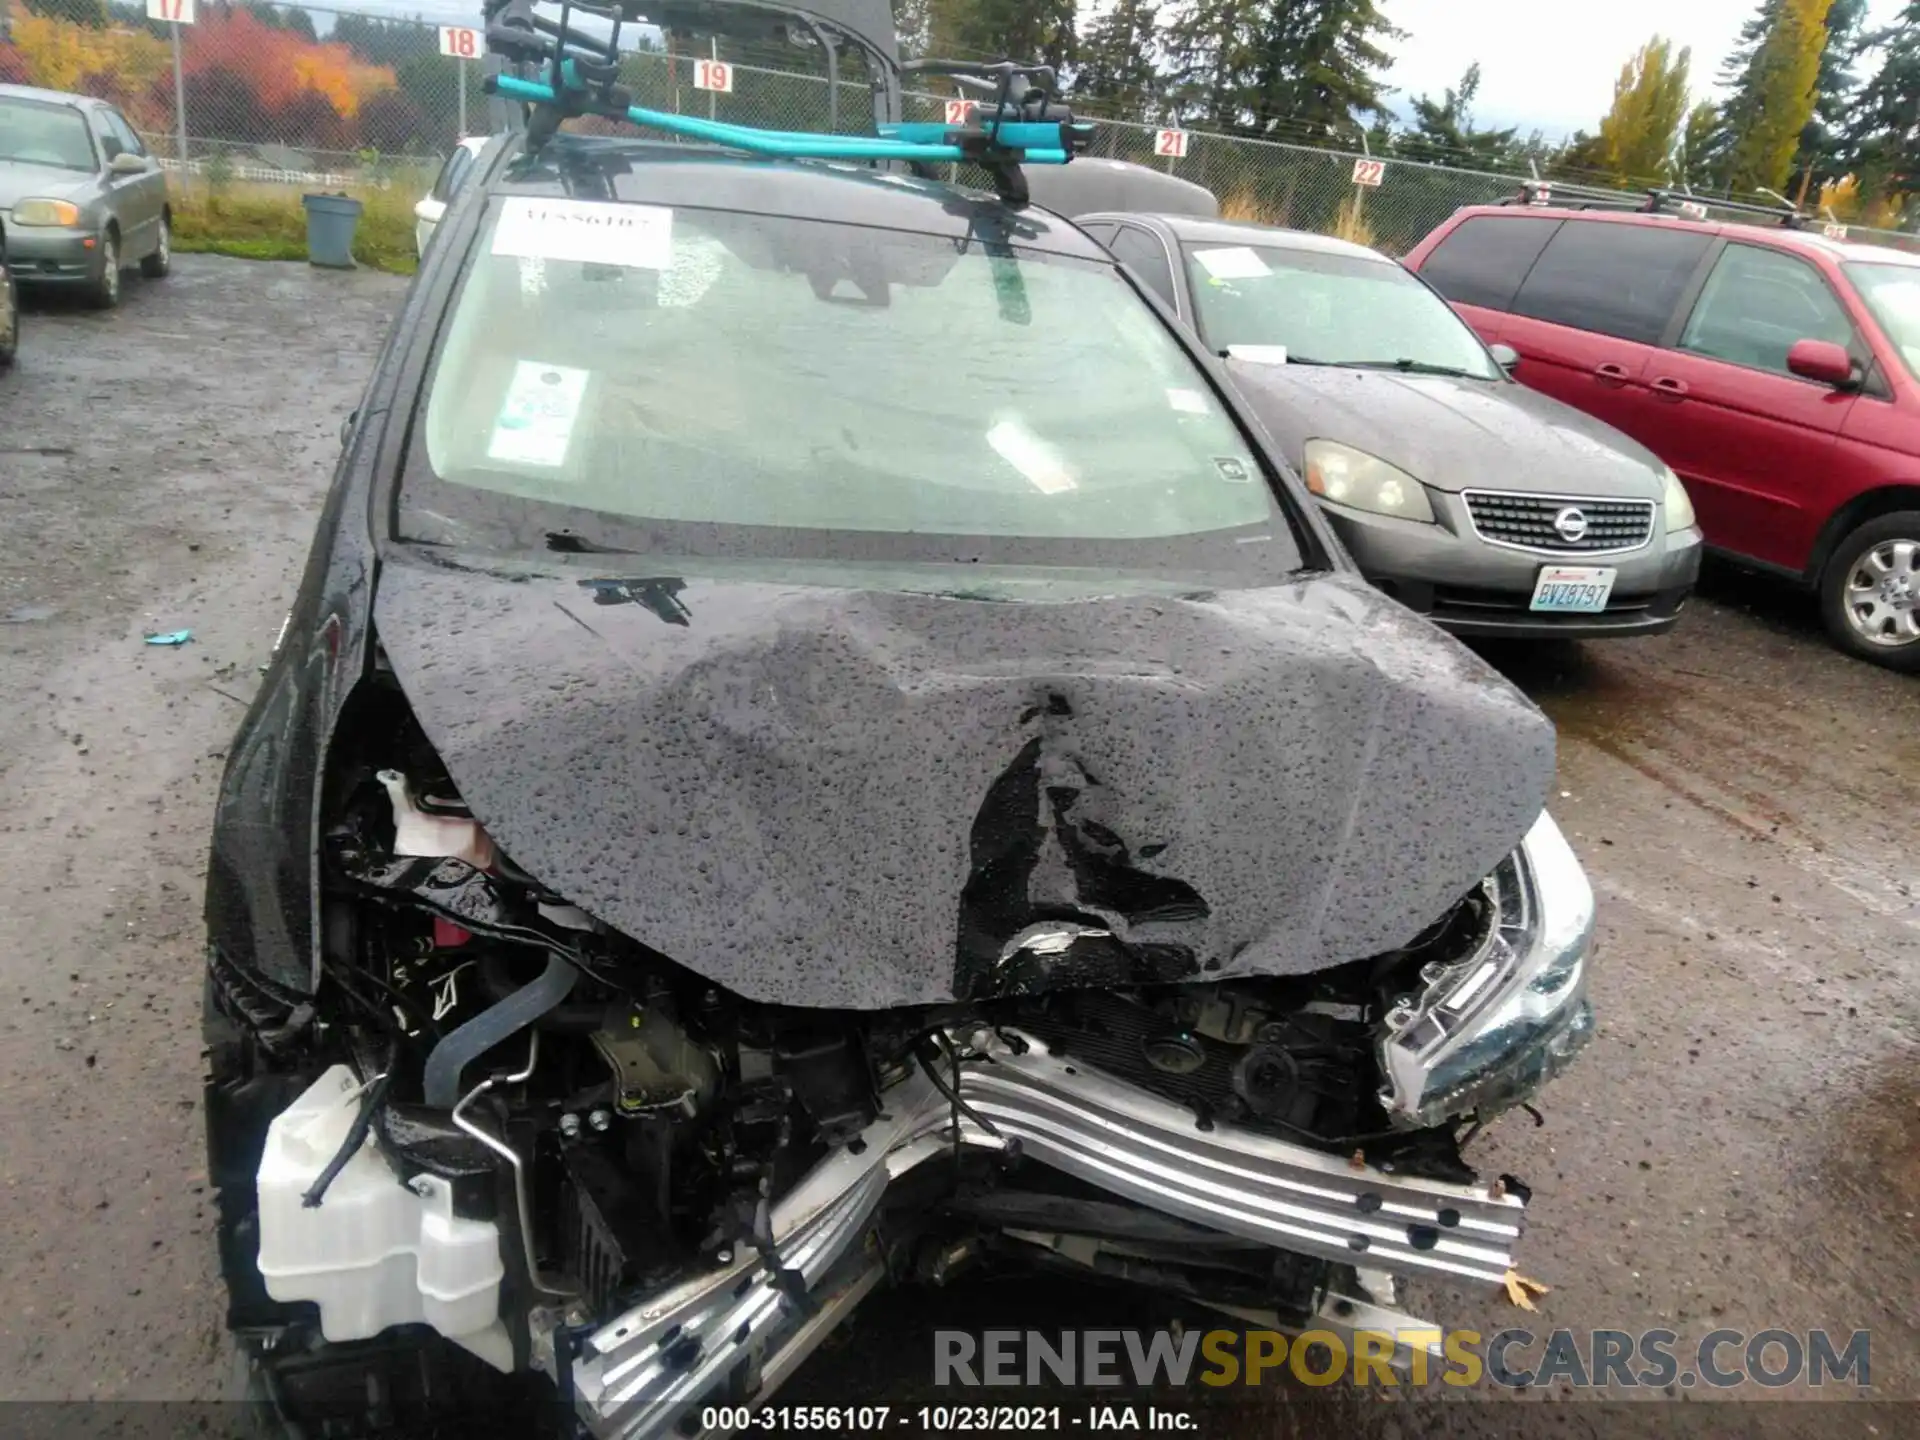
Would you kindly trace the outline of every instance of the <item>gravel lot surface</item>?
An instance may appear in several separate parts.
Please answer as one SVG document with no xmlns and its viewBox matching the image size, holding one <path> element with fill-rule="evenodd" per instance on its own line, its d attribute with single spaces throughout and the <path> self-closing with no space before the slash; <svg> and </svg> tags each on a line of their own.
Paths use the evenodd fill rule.
<svg viewBox="0 0 1920 1440">
<path fill-rule="evenodd" d="M 203 1172 L 199 1090 L 200 884 L 210 809 L 225 749 L 290 600 L 338 442 L 405 281 L 183 255 L 165 283 L 129 283 L 124 308 L 106 316 L 50 303 L 28 310 L 19 367 L 0 381 L 0 1021 L 0 1399 L 212 1399 L 229 1377 Z M 1715 567 L 1678 632 L 1655 640 L 1487 651 L 1557 720 L 1562 738 L 1556 814 L 1590 871 L 1602 909 L 1593 984 L 1603 1032 L 1571 1077 L 1549 1091 L 1540 1128 L 1521 1114 L 1496 1123 L 1473 1158 L 1535 1185 L 1526 1268 L 1553 1286 L 1532 1328 L 1871 1330 L 1876 1394 L 1920 1401 L 1920 683 L 1850 661 L 1825 647 L 1806 604 L 1779 587 Z M 1049 1283 L 1042 1292 L 996 1284 L 882 1297 L 805 1372 L 792 1397 L 827 1401 L 924 1395 L 935 1318 L 1020 1327 L 1112 1323 L 1111 1300 Z M 1920 1434 L 1920 1407 L 1793 1406 L 1796 1435 Z M 1522 1317 L 1490 1295 L 1428 1291 L 1409 1297 L 1414 1311 L 1490 1333 Z M 1322 1397 L 1298 1408 L 1349 1429 L 1401 1433 L 1384 1405 L 1346 1412 Z M 1220 1409 L 1208 1433 L 1283 1434 L 1270 1413 Z M 1555 1406 L 1554 1434 L 1618 1434 L 1579 1406 Z M 1714 1407 L 1720 1433 L 1751 1433 L 1758 1407 Z M 185 628 L 191 644 L 154 648 L 142 636 Z M 1448 1406 L 1477 1416 L 1458 1433 L 1489 1433 L 1486 1406 Z"/>
</svg>

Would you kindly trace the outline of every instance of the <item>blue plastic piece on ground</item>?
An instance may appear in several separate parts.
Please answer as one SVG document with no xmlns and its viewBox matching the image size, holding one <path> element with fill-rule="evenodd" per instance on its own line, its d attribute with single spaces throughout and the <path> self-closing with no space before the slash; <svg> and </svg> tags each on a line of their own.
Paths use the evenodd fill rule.
<svg viewBox="0 0 1920 1440">
<path fill-rule="evenodd" d="M 180 646 L 192 640 L 192 630 L 180 630 L 172 632 L 151 634 L 144 637 L 146 644 L 161 646 Z"/>
</svg>

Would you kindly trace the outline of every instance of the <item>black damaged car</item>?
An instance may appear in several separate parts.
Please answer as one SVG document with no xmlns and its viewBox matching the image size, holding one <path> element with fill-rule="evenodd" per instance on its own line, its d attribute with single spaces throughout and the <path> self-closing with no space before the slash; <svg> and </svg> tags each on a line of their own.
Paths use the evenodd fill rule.
<svg viewBox="0 0 1920 1440">
<path fill-rule="evenodd" d="M 1495 1285 L 1511 1268 L 1526 1187 L 1474 1171 L 1458 1143 L 1470 1126 L 1526 1098 L 1587 1039 L 1591 890 L 1544 806 L 1555 757 L 1549 722 L 1479 660 L 1366 585 L 1212 360 L 1071 222 L 987 194 L 853 164 L 756 161 L 717 149 L 565 134 L 496 139 L 442 226 L 354 418 L 297 599 L 221 786 L 208 880 L 207 1120 L 224 1270 L 254 1389 L 292 1420 L 407 1428 L 444 1405 L 560 1402 L 589 1434 L 692 1433 L 768 1396 L 875 1285 L 946 1274 L 955 1259 L 1137 1278 L 1190 1301 L 1342 1329 L 1357 1301 L 1389 1316 L 1395 1276 Z"/>
</svg>

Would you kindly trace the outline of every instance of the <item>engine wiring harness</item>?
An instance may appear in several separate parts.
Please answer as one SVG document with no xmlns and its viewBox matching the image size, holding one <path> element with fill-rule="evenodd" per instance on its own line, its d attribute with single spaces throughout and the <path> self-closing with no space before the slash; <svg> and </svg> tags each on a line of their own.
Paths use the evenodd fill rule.
<svg viewBox="0 0 1920 1440">
<path fill-rule="evenodd" d="M 559 0 L 557 17 L 537 11 L 535 0 L 491 0 L 486 7 L 485 45 L 502 67 L 484 81 L 488 93 L 524 104 L 529 145 L 537 149 L 569 118 L 595 116 L 768 159 L 900 163 L 921 176 L 938 164 L 973 164 L 985 170 L 1002 201 L 1017 206 L 1028 202 L 1022 165 L 1063 165 L 1089 146 L 1094 128 L 1058 100 L 1055 69 L 1039 63 L 923 60 L 902 63 L 869 38 L 769 0 L 733 0 L 701 7 L 702 26 L 726 30 L 728 15 L 786 16 L 809 33 L 828 59 L 831 124 L 837 126 L 837 53 L 843 44 L 860 49 L 871 71 L 878 71 L 875 135 L 766 129 L 641 107 L 618 81 L 622 26 L 648 22 L 637 0 L 598 4 Z M 980 95 L 962 125 L 897 119 L 900 76 L 943 77 Z"/>
</svg>

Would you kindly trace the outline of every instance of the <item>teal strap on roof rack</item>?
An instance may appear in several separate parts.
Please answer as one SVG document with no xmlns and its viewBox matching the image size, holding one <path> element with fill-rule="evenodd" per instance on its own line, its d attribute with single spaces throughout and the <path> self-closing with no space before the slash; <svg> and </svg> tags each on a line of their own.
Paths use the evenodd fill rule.
<svg viewBox="0 0 1920 1440">
<path fill-rule="evenodd" d="M 638 126 L 774 158 L 838 160 L 870 159 L 959 163 L 981 157 L 958 144 L 924 142 L 902 138 L 849 136 L 765 130 L 628 105 L 622 117 Z M 496 93 L 531 103 L 554 105 L 563 103 L 550 85 L 501 74 L 490 81 Z M 1070 154 L 1059 145 L 1060 125 L 1006 126 L 1026 132 L 1047 132 L 1051 147 L 1021 148 L 1017 159 L 1024 163 L 1065 164 Z"/>
<path fill-rule="evenodd" d="M 593 115 L 766 158 L 902 164 L 928 178 L 937 164 L 981 166 L 1006 204 L 1022 206 L 1029 197 L 1022 164 L 1065 165 L 1092 141 L 1092 127 L 1055 99 L 1058 78 L 1049 66 L 1011 62 L 897 61 L 895 48 L 784 0 L 558 0 L 558 20 L 536 10 L 536 0 L 483 0 L 488 51 L 508 66 L 487 78 L 486 89 L 498 98 L 523 103 L 529 149 L 537 149 L 570 117 Z M 807 28 L 825 53 L 831 86 L 840 41 L 858 42 L 868 61 L 876 102 L 876 135 L 766 129 L 644 108 L 618 80 L 625 56 L 620 41 L 623 25 L 655 14 L 661 2 L 680 18 L 724 28 L 750 13 L 785 15 Z M 904 123 L 898 119 L 899 80 L 904 73 L 944 76 L 984 93 L 962 124 Z M 863 4 L 880 16 L 886 7 L 863 0 L 834 0 L 852 16 Z M 605 31 L 578 28 L 583 19 Z"/>
</svg>

